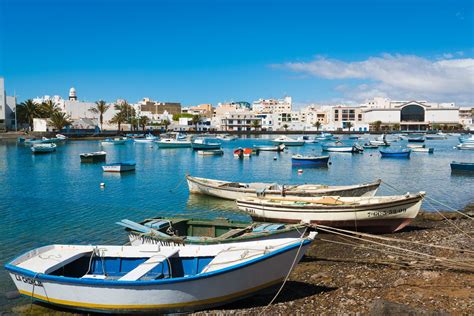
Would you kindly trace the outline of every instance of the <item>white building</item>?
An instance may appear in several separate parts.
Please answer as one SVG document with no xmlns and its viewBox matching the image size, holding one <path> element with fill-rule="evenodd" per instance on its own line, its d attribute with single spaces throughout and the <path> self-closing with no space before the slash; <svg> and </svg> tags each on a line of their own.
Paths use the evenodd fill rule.
<svg viewBox="0 0 474 316">
<path fill-rule="evenodd" d="M 252 110 L 257 113 L 275 113 L 292 112 L 292 99 L 290 96 L 286 96 L 282 99 L 260 99 L 252 103 Z"/>
<path fill-rule="evenodd" d="M 223 117 L 221 119 L 220 126 L 220 130 L 227 131 L 246 131 L 257 130 L 262 127 L 262 119 L 255 114 L 249 111 L 241 111 L 237 112 L 232 112 L 228 113 Z"/>
<path fill-rule="evenodd" d="M 16 110 L 16 97 L 8 96 L 7 95 L 4 84 L 4 78 L 0 76 L 0 131 L 15 130 L 16 128 L 15 112 Z"/>
</svg>

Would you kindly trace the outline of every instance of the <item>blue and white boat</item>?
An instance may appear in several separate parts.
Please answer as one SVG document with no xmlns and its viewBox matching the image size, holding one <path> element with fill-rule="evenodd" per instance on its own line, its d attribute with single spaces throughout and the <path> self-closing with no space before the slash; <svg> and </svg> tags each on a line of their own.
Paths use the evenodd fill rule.
<svg viewBox="0 0 474 316">
<path fill-rule="evenodd" d="M 205 138 L 198 138 L 191 143 L 192 148 L 195 150 L 203 150 L 220 149 L 221 147 L 221 143 L 218 142 L 214 140 L 215 141 Z"/>
<path fill-rule="evenodd" d="M 327 140 L 331 140 L 333 139 L 333 135 L 330 133 L 321 132 L 321 134 L 315 138 L 318 140 L 323 140 L 321 141 Z"/>
<path fill-rule="evenodd" d="M 114 138 L 107 138 L 101 142 L 101 145 L 124 145 L 128 140 L 128 138 L 124 137 L 118 137 Z"/>
<path fill-rule="evenodd" d="M 272 143 L 277 145 L 281 145 L 282 144 L 286 146 L 303 146 L 305 143 L 306 142 L 302 139 L 295 139 L 285 136 L 281 136 L 272 140 Z"/>
<path fill-rule="evenodd" d="M 298 154 L 292 156 L 292 165 L 299 166 L 326 166 L 328 163 L 330 157 L 328 156 L 306 156 Z"/>
<path fill-rule="evenodd" d="M 474 135 L 466 135 L 468 136 L 463 136 L 459 137 L 460 144 L 461 143 L 474 143 Z"/>
<path fill-rule="evenodd" d="M 474 163 L 468 162 L 460 162 L 452 161 L 450 165 L 451 165 L 451 169 L 454 173 L 454 171 L 465 172 L 474 172 Z"/>
<path fill-rule="evenodd" d="M 37 144 L 33 144 L 30 149 L 31 149 L 32 153 L 36 154 L 43 153 L 50 153 L 55 151 L 57 146 L 55 143 L 39 143 Z"/>
<path fill-rule="evenodd" d="M 116 173 L 131 171 L 135 170 L 136 163 L 134 161 L 131 161 L 127 162 L 122 162 L 107 164 L 102 166 L 103 171 L 106 172 L 118 172 Z"/>
<path fill-rule="evenodd" d="M 425 136 L 421 135 L 413 135 L 408 137 L 407 138 L 408 142 L 424 142 L 425 140 Z"/>
<path fill-rule="evenodd" d="M 19 292 L 33 301 L 74 310 L 115 314 L 120 313 L 182 313 L 211 308 L 242 299 L 262 290 L 281 283 L 294 266 L 302 257 L 317 234 L 311 231 L 307 237 L 269 239 L 263 240 L 205 245 L 200 244 L 170 245 L 143 244 L 138 246 L 82 245 L 49 245 L 34 249 L 21 255 L 8 263 L 5 267 Z"/>
<path fill-rule="evenodd" d="M 363 152 L 364 148 L 359 145 L 355 144 L 351 145 L 345 145 L 341 143 L 337 143 L 333 145 L 322 145 L 322 151 L 331 152 L 338 152 L 355 153 L 359 153 Z"/>
<path fill-rule="evenodd" d="M 379 150 L 381 154 L 382 158 L 409 158 L 411 153 L 411 149 L 405 148 L 388 148 L 386 149 L 381 149 Z"/>
<path fill-rule="evenodd" d="M 157 140 L 158 138 L 155 136 L 151 134 L 146 134 L 144 138 L 134 138 L 134 142 L 137 143 L 151 143 Z"/>
</svg>

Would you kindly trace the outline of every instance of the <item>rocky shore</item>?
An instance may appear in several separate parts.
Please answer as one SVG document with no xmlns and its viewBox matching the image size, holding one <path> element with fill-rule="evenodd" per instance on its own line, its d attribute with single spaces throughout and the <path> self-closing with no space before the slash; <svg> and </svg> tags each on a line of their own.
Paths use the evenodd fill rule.
<svg viewBox="0 0 474 316">
<path fill-rule="evenodd" d="M 407 254 L 395 248 L 389 248 L 364 241 L 325 233 L 320 233 L 301 262 L 295 268 L 280 294 L 272 305 L 268 306 L 275 293 L 264 293 L 212 310 L 195 313 L 197 315 L 321 315 L 348 314 L 375 315 L 431 315 L 472 314 L 474 310 L 474 242 L 472 238 L 474 229 L 474 221 L 456 213 L 431 214 L 422 212 L 412 224 L 401 232 L 380 237 L 395 238 L 419 243 L 399 243 L 383 242 L 398 247 L 409 248 L 413 253 Z M 52 310 L 34 304 L 32 308 L 29 304 L 15 307 L 4 315 L 32 314 L 37 315 L 57 315 L 72 314 Z M 441 258 L 449 258 L 449 263 L 444 265 L 438 260 L 417 253 L 422 253 Z M 474 208 L 474 204 L 466 208 L 465 213 L 472 215 Z M 438 245 L 446 248 L 427 247 L 427 245 Z M 463 249 L 464 251 L 454 251 L 449 248 Z M 462 261 L 460 265 L 450 263 Z"/>
</svg>

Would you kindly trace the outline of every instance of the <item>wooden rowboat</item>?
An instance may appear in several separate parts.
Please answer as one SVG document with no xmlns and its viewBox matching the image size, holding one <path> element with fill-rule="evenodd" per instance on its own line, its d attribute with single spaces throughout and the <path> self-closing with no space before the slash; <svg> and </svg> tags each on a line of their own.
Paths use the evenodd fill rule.
<svg viewBox="0 0 474 316">
<path fill-rule="evenodd" d="M 414 194 L 408 194 L 397 196 L 351 197 L 328 196 L 319 198 L 282 197 L 278 198 L 258 198 L 254 197 L 237 200 L 237 205 L 240 210 L 247 212 L 256 220 L 295 223 L 321 224 L 334 227 L 338 227 L 375 232 L 395 232 L 409 224 L 418 214 L 425 192 Z"/>
<path fill-rule="evenodd" d="M 319 184 L 285 185 L 281 185 L 273 183 L 247 183 L 233 182 L 203 178 L 195 177 L 188 175 L 186 177 L 189 187 L 190 193 L 204 194 L 231 200 L 235 200 L 247 197 L 255 197 L 258 195 L 263 195 L 268 197 L 294 196 L 318 196 L 329 195 L 352 196 L 374 196 L 381 182 L 381 179 L 371 183 L 342 186 L 330 186 Z"/>
<path fill-rule="evenodd" d="M 314 231 L 304 238 L 285 238 L 226 244 L 168 246 L 145 244 L 139 246 L 79 245 L 51 245 L 38 248 L 21 255 L 5 266 L 19 292 L 32 300 L 65 308 L 90 312 L 125 313 L 142 312 L 167 313 L 190 312 L 221 305 L 244 298 L 281 282 L 291 270 L 293 263 L 299 261 L 316 235 Z"/>
</svg>

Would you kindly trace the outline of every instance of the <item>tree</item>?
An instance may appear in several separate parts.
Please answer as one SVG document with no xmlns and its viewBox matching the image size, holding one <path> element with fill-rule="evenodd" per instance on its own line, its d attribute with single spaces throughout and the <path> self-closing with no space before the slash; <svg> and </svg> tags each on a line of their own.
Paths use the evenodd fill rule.
<svg viewBox="0 0 474 316">
<path fill-rule="evenodd" d="M 259 120 L 255 120 L 253 121 L 252 122 L 251 127 L 253 127 L 255 131 L 259 129 L 260 127 L 260 122 Z"/>
<path fill-rule="evenodd" d="M 319 129 L 322 125 L 320 121 L 316 121 L 313 125 L 317 130 L 318 132 L 319 130 Z"/>
<path fill-rule="evenodd" d="M 147 116 L 141 116 L 139 119 L 139 124 L 142 128 L 144 132 L 146 128 L 147 123 L 148 125 L 149 119 Z"/>
<path fill-rule="evenodd" d="M 30 130 L 34 129 L 33 128 L 33 119 L 38 117 L 39 112 L 39 108 L 38 104 L 33 101 L 32 99 L 29 99 L 19 104 L 17 110 L 17 119 L 19 123 L 24 123 L 28 124 Z"/>
<path fill-rule="evenodd" d="M 114 115 L 110 121 L 110 123 L 119 125 L 118 126 L 118 131 L 122 130 L 121 129 L 121 124 L 126 122 L 127 120 L 126 115 L 125 117 L 124 112 L 119 111 Z"/>
<path fill-rule="evenodd" d="M 49 124 L 52 125 L 55 130 L 59 131 L 63 129 L 66 126 L 70 125 L 72 122 L 71 118 L 65 113 L 60 111 L 57 111 L 53 113 L 49 119 Z"/>
<path fill-rule="evenodd" d="M 197 125 L 200 123 L 201 119 L 200 115 L 193 115 L 192 119 L 192 123 L 195 127 L 196 132 L 197 130 Z"/>
<path fill-rule="evenodd" d="M 282 127 L 285 129 L 286 132 L 289 126 L 286 124 L 285 123 Z"/>
<path fill-rule="evenodd" d="M 59 107 L 57 105 L 54 101 L 50 100 L 47 100 L 39 105 L 38 108 L 38 114 L 37 114 L 39 118 L 51 118 L 53 114 L 60 111 Z"/>
<path fill-rule="evenodd" d="M 179 121 L 179 118 L 191 118 L 195 115 L 188 113 L 181 113 L 179 114 L 173 114 L 172 120 L 175 121 Z"/>
<path fill-rule="evenodd" d="M 346 122 L 346 127 L 348 130 L 349 132 L 350 130 L 353 126 L 351 122 Z"/>
<path fill-rule="evenodd" d="M 89 111 L 95 114 L 99 114 L 99 119 L 100 127 L 101 131 L 103 127 L 103 116 L 105 113 L 110 107 L 110 105 L 107 105 L 105 101 L 104 100 L 100 100 L 95 102 L 95 107 L 89 109 Z"/>
<path fill-rule="evenodd" d="M 166 126 L 165 127 L 165 131 L 169 130 L 168 129 L 169 124 L 170 126 L 170 121 L 167 119 L 166 119 L 162 121 L 162 125 Z"/>
<path fill-rule="evenodd" d="M 380 130 L 382 123 L 381 121 L 376 121 L 372 123 L 374 127 L 377 132 L 380 131 Z"/>
<path fill-rule="evenodd" d="M 393 130 L 395 130 L 399 131 L 400 129 L 400 124 L 399 123 L 395 123 L 394 125 L 393 123 Z"/>
</svg>

